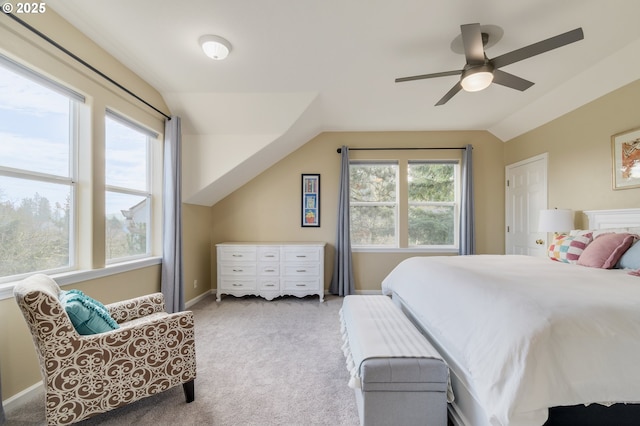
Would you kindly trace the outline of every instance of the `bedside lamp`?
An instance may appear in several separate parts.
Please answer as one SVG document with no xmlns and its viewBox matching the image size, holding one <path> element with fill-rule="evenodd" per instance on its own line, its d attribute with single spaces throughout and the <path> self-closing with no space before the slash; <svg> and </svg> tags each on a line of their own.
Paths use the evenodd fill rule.
<svg viewBox="0 0 640 426">
<path fill-rule="evenodd" d="M 555 236 L 560 232 L 573 230 L 574 226 L 573 210 L 565 209 L 549 209 L 540 211 L 539 220 L 538 232 L 546 232 L 548 233 L 553 232 Z"/>
</svg>

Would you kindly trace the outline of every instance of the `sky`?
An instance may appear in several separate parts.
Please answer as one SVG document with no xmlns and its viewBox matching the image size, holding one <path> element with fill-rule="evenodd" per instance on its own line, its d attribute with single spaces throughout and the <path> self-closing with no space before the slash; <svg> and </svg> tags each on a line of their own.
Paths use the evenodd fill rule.
<svg viewBox="0 0 640 426">
<path fill-rule="evenodd" d="M 63 177 L 71 177 L 69 168 L 70 144 L 69 118 L 70 112 L 70 102 L 67 97 L 0 66 L 0 167 L 23 169 Z M 105 168 L 107 184 L 140 190 L 146 190 L 146 150 L 147 136 L 108 118 L 106 120 L 107 152 Z M 24 197 L 33 197 L 36 192 L 50 200 L 53 204 L 57 202 L 63 203 L 69 193 L 67 185 L 46 184 L 42 182 L 22 180 L 0 175 L 0 201 L 11 201 L 18 204 Z M 107 214 L 117 212 L 121 209 L 131 207 L 128 203 L 136 204 L 142 198 L 129 196 L 120 197 L 108 197 Z"/>
</svg>

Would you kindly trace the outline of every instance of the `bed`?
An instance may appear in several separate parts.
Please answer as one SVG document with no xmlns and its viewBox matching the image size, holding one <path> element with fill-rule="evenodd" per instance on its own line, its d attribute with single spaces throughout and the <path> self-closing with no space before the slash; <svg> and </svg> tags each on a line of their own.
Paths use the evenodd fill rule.
<svg viewBox="0 0 640 426">
<path fill-rule="evenodd" d="M 394 300 L 440 352 L 449 365 L 455 401 L 449 407 L 451 420 L 458 425 L 473 426 L 497 425 L 522 426 L 552 424 L 554 418 L 576 419 L 576 413 L 587 407 L 587 415 L 592 424 L 599 409 L 610 425 L 614 414 L 621 411 L 620 423 L 625 418 L 635 424 L 640 422 L 640 362 L 640 276 L 632 275 L 632 269 L 608 269 L 581 265 L 579 259 L 566 263 L 549 259 L 518 255 L 456 256 L 415 257 L 403 261 L 382 282 L 382 291 Z M 595 242 L 609 232 L 603 229 L 613 228 L 619 234 L 640 232 L 640 209 L 584 212 L 589 218 L 589 232 L 575 233 L 576 237 L 588 235 Z M 634 237 L 629 244 L 639 244 Z M 586 247 L 582 256 L 588 259 Z M 623 253 L 631 251 L 628 244 Z"/>
</svg>

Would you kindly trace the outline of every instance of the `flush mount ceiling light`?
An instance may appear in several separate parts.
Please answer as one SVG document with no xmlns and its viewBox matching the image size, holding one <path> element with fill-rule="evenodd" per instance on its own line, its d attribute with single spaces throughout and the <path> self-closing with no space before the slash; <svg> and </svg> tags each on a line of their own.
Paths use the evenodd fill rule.
<svg viewBox="0 0 640 426">
<path fill-rule="evenodd" d="M 205 54 L 209 57 L 215 60 L 221 60 L 225 59 L 228 55 L 231 49 L 231 44 L 225 39 L 219 36 L 213 35 L 205 35 L 199 38 L 199 42 Z"/>
<path fill-rule="evenodd" d="M 484 65 L 466 69 L 462 72 L 461 81 L 461 85 L 464 90 L 468 92 L 474 92 L 482 90 L 488 87 L 492 82 L 494 77 L 493 74 L 493 67 L 489 63 Z"/>
</svg>

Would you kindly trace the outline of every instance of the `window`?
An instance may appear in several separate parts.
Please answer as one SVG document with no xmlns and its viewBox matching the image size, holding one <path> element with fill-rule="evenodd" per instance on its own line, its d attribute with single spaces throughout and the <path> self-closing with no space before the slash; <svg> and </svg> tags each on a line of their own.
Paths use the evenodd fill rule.
<svg viewBox="0 0 640 426">
<path fill-rule="evenodd" d="M 418 246 L 455 246 L 457 232 L 457 206 L 456 201 L 457 187 L 457 164 L 449 162 L 425 162 L 409 161 L 408 166 L 408 243 L 409 247 Z"/>
<path fill-rule="evenodd" d="M 5 281 L 27 273 L 61 271 L 71 269 L 75 264 L 74 252 L 75 242 L 74 236 L 75 226 L 76 161 L 78 105 L 84 98 L 71 90 L 5 57 L 0 55 L 0 280 Z"/>
<path fill-rule="evenodd" d="M 350 161 L 350 194 L 351 240 L 353 246 L 357 248 L 423 248 L 456 249 L 458 244 L 459 188 L 459 166 L 456 160 L 404 160 L 400 161 Z"/>
<path fill-rule="evenodd" d="M 112 111 L 107 111 L 105 126 L 106 131 L 105 142 L 105 182 L 106 186 L 105 201 L 105 229 L 106 261 L 125 260 L 150 254 L 151 216 L 150 140 L 158 136 Z"/>
<path fill-rule="evenodd" d="M 392 163 L 378 162 L 370 163 L 350 162 L 350 199 L 351 231 L 352 245 L 357 246 L 380 246 L 393 247 L 397 246 L 398 198 L 398 162 Z"/>
</svg>

